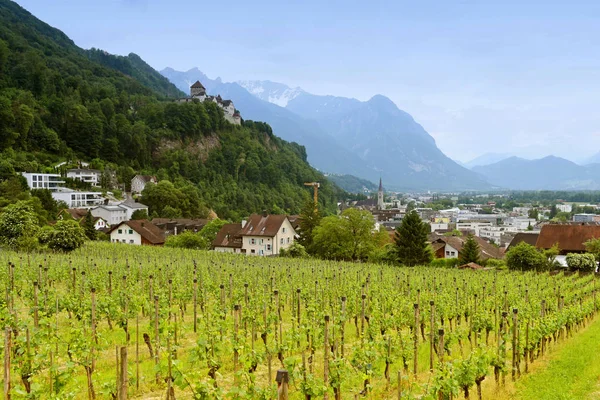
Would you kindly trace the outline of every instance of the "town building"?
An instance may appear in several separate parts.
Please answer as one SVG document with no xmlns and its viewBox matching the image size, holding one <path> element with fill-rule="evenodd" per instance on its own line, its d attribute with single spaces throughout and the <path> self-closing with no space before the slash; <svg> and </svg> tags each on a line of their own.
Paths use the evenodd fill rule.
<svg viewBox="0 0 600 400">
<path fill-rule="evenodd" d="M 147 216 L 148 214 L 148 210 L 149 210 L 148 206 L 145 205 L 141 203 L 129 199 L 124 202 L 123 202 L 118 205 L 126 210 L 126 220 L 130 220 L 131 219 L 134 212 L 139 211 L 145 211 Z"/>
<path fill-rule="evenodd" d="M 96 187 L 100 186 L 101 179 L 102 173 L 100 170 L 90 169 L 69 169 L 66 173 L 67 178 L 76 179 L 88 183 L 92 186 Z"/>
<path fill-rule="evenodd" d="M 147 183 L 152 183 L 157 184 L 158 182 L 156 176 L 144 175 L 135 175 L 131 182 L 131 192 L 135 194 L 140 194 L 145 188 Z"/>
<path fill-rule="evenodd" d="M 242 222 L 242 228 L 240 235 L 242 238 L 242 253 L 261 256 L 278 255 L 281 249 L 287 248 L 295 241 L 296 233 L 287 216 L 283 215 L 271 215 L 264 213 L 262 215 L 254 214 L 250 216 L 247 222 Z"/>
<path fill-rule="evenodd" d="M 74 220 L 79 222 L 80 224 L 84 223 L 88 213 L 91 210 L 79 208 L 71 208 L 69 209 L 64 209 L 59 212 L 57 216 L 57 220 L 63 220 L 68 215 Z M 108 223 L 102 218 L 98 217 L 94 217 L 92 213 L 92 216 L 95 230 L 103 230 L 109 227 Z"/>
<path fill-rule="evenodd" d="M 600 222 L 600 215 L 588 213 L 580 213 L 578 214 L 574 214 L 573 217 L 573 222 L 585 223 L 590 222 Z"/>
<path fill-rule="evenodd" d="M 192 219 L 178 218 L 174 219 L 168 218 L 154 218 L 151 222 L 164 231 L 166 236 L 177 235 L 186 231 L 194 232 L 195 233 L 200 231 L 209 221 L 208 219 Z"/>
<path fill-rule="evenodd" d="M 138 220 L 134 221 L 126 221 L 118 224 L 111 228 L 109 235 L 112 243 L 122 243 L 134 245 L 139 245 L 162 246 L 165 241 L 165 237 L 164 232 L 157 227 L 152 223 L 146 220 Z"/>
<path fill-rule="evenodd" d="M 99 192 L 85 192 L 72 190 L 63 188 L 61 191 L 53 191 L 51 194 L 54 200 L 60 202 L 64 202 L 68 208 L 92 208 L 104 204 L 106 200 Z"/>
<path fill-rule="evenodd" d="M 430 237 L 431 244 L 436 258 L 459 258 L 468 236 L 443 236 L 432 234 Z M 479 246 L 481 260 L 494 259 L 499 259 L 503 257 L 502 251 L 497 247 L 478 237 L 474 236 L 475 239 Z"/>
<path fill-rule="evenodd" d="M 551 249 L 556 243 L 560 251 L 560 255 L 565 255 L 569 253 L 583 253 L 586 251 L 584 243 L 591 239 L 600 238 L 600 225 L 563 224 L 547 224 L 542 227 L 536 242 L 536 247 L 540 249 Z"/>
<path fill-rule="evenodd" d="M 22 176 L 24 176 L 30 189 L 46 189 L 52 192 L 63 190 L 65 182 L 62 177 L 58 174 L 38 173 L 22 173 Z"/>
<path fill-rule="evenodd" d="M 231 224 L 225 224 L 220 230 L 217 234 L 215 239 L 212 243 L 212 248 L 217 252 L 242 253 L 243 238 L 240 234 L 242 229 L 242 223 L 233 223 Z"/>
<path fill-rule="evenodd" d="M 111 226 L 113 226 L 129 220 L 127 217 L 127 209 L 119 205 L 101 205 L 96 207 L 91 210 L 93 216 L 102 218 Z"/>
</svg>

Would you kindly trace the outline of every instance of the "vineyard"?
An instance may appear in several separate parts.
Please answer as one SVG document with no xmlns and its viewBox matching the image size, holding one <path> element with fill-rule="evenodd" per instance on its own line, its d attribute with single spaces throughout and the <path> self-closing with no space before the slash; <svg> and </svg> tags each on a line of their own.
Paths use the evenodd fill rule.
<svg viewBox="0 0 600 400">
<path fill-rule="evenodd" d="M 130 398 L 181 399 L 316 399 L 395 398 L 412 399 L 491 398 L 494 390 L 525 374 L 555 343 L 568 339 L 594 318 L 600 302 L 596 297 L 596 277 L 592 275 L 545 274 L 427 268 L 407 268 L 307 260 L 235 256 L 218 253 L 106 244 L 90 244 L 69 255 L 0 252 L 0 284 L 3 295 L 0 300 L 4 394 L 12 399 L 123 399 Z"/>
</svg>

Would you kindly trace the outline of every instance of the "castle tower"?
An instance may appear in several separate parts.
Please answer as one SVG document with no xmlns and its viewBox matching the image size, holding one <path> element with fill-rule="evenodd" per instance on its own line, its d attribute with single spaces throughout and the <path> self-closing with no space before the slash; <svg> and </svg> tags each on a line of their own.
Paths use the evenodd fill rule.
<svg viewBox="0 0 600 400">
<path fill-rule="evenodd" d="M 205 97 L 206 95 L 206 90 L 204 86 L 198 81 L 197 81 L 191 86 L 190 90 L 190 94 L 192 98 L 197 97 Z"/>
<path fill-rule="evenodd" d="M 381 177 L 380 180 L 379 186 L 378 193 L 377 209 L 382 211 L 385 207 L 384 202 L 384 195 Z"/>
</svg>

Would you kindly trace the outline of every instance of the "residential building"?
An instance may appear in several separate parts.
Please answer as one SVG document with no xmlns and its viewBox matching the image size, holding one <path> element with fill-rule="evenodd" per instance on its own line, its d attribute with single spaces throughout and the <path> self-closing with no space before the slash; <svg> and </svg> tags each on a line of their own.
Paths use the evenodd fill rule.
<svg viewBox="0 0 600 400">
<path fill-rule="evenodd" d="M 480 236 L 480 229 L 490 227 L 493 225 L 490 221 L 479 221 L 475 220 L 475 221 L 466 220 L 462 221 L 456 223 L 456 229 L 460 231 L 468 231 L 472 232 L 476 236 Z"/>
<path fill-rule="evenodd" d="M 509 217 L 504 220 L 503 226 L 516 228 L 518 230 L 525 230 L 535 226 L 537 222 L 535 218 L 517 217 Z"/>
<path fill-rule="evenodd" d="M 84 223 L 86 218 L 89 211 L 88 209 L 76 208 L 69 209 L 64 209 L 59 212 L 56 219 L 62 220 L 67 214 L 74 220 L 80 222 L 80 225 Z M 94 217 L 92 213 L 92 217 L 94 222 L 94 228 L 97 230 L 103 230 L 109 227 L 106 221 L 102 218 L 98 217 Z"/>
<path fill-rule="evenodd" d="M 459 258 L 468 236 L 450 236 L 430 235 L 430 239 L 434 252 L 436 258 Z M 480 256 L 481 260 L 494 259 L 499 259 L 503 257 L 502 251 L 497 247 L 489 243 L 484 239 L 474 236 L 480 248 Z"/>
<path fill-rule="evenodd" d="M 550 249 L 557 243 L 561 255 L 565 255 L 569 253 L 581 253 L 585 252 L 585 242 L 591 239 L 600 238 L 600 225 L 561 224 L 547 224 L 542 227 L 536 242 L 536 247 L 543 249 Z"/>
<path fill-rule="evenodd" d="M 102 218 L 111 226 L 116 225 L 128 220 L 127 215 L 127 209 L 119 205 L 101 205 L 91 210 L 93 216 Z"/>
<path fill-rule="evenodd" d="M 124 221 L 114 226 L 109 232 L 110 238 L 112 243 L 122 243 L 136 245 L 142 245 L 161 246 L 164 244 L 165 240 L 164 232 L 147 220 Z"/>
<path fill-rule="evenodd" d="M 90 169 L 69 169 L 66 174 L 68 178 L 80 180 L 89 184 L 96 187 L 101 185 L 100 184 L 102 173 L 100 170 Z"/>
<path fill-rule="evenodd" d="M 179 218 L 175 219 L 165 218 L 154 218 L 151 222 L 164 231 L 166 236 L 177 235 L 185 231 L 198 232 L 210 221 L 207 219 L 191 219 Z"/>
<path fill-rule="evenodd" d="M 141 193 L 144 189 L 147 183 L 152 183 L 157 184 L 158 182 L 157 178 L 155 176 L 143 175 L 137 175 L 132 179 L 131 184 L 131 192 L 137 194 Z"/>
<path fill-rule="evenodd" d="M 535 246 L 539 236 L 539 232 L 518 232 L 508 246 L 507 251 L 511 249 L 517 245 L 523 242 L 533 246 Z"/>
<path fill-rule="evenodd" d="M 212 244 L 212 248 L 217 252 L 242 253 L 242 248 L 243 240 L 240 234 L 242 229 L 242 223 L 233 223 L 231 224 L 226 224 L 221 228 Z"/>
<path fill-rule="evenodd" d="M 106 199 L 98 192 L 84 192 L 65 189 L 60 191 L 56 191 L 52 192 L 52 196 L 56 201 L 60 201 L 66 203 L 68 208 L 92 208 L 104 204 Z"/>
<path fill-rule="evenodd" d="M 255 214 L 250 216 L 247 222 L 243 222 L 240 234 L 242 238 L 242 253 L 265 256 L 272 255 L 278 255 L 281 249 L 287 248 L 295 241 L 296 233 L 287 216 L 283 215 L 269 215 L 265 213 L 261 215 Z"/>
<path fill-rule="evenodd" d="M 595 214 L 585 213 L 581 213 L 577 214 L 574 214 L 573 219 L 574 222 L 579 222 L 583 223 L 588 222 L 597 222 L 597 220 L 600 216 Z"/>
<path fill-rule="evenodd" d="M 138 202 L 136 202 L 130 199 L 129 199 L 124 202 L 120 203 L 119 206 L 126 209 L 126 220 L 130 220 L 131 219 L 134 212 L 139 210 L 140 211 L 145 211 L 147 216 L 148 214 L 148 206 Z"/>
<path fill-rule="evenodd" d="M 62 177 L 58 174 L 36 173 L 21 173 L 26 178 L 29 189 L 47 189 L 53 192 L 63 190 L 65 182 Z"/>
<path fill-rule="evenodd" d="M 557 204 L 556 207 L 557 210 L 561 212 L 571 213 L 572 211 L 572 205 L 570 204 Z"/>
</svg>

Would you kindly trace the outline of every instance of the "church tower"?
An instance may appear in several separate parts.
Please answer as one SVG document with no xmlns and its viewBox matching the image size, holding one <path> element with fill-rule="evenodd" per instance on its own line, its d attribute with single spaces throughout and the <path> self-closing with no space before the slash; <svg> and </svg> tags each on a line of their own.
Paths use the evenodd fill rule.
<svg viewBox="0 0 600 400">
<path fill-rule="evenodd" d="M 381 177 L 380 180 L 379 186 L 378 193 L 377 210 L 382 210 L 385 208 L 384 203 L 384 195 Z"/>
</svg>

